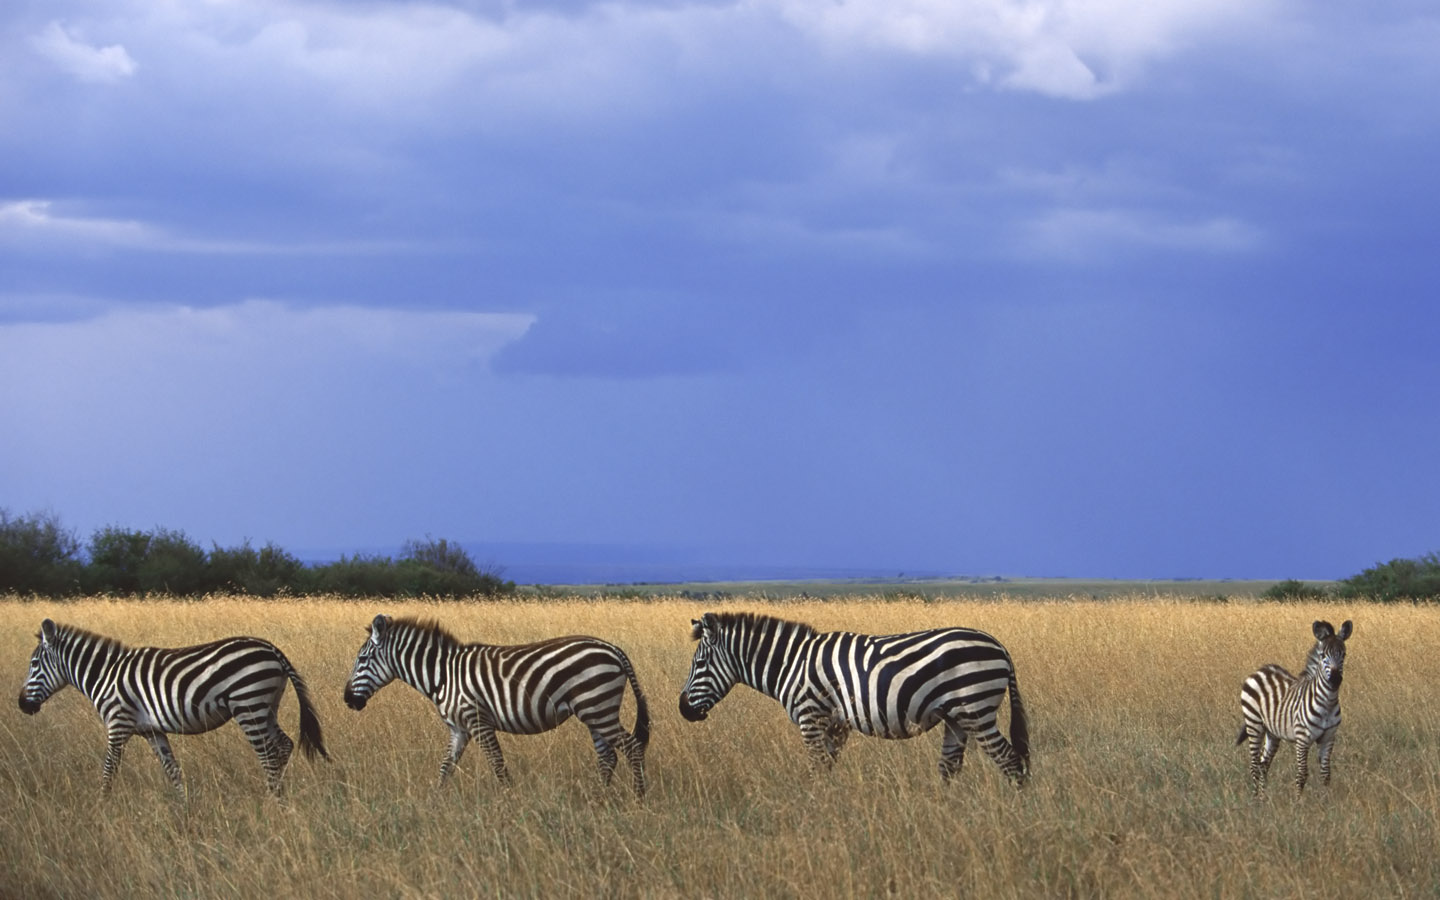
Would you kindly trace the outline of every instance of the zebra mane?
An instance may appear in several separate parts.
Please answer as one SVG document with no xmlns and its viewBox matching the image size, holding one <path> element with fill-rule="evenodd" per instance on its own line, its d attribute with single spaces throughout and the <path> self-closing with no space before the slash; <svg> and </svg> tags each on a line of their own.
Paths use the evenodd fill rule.
<svg viewBox="0 0 1440 900">
<path fill-rule="evenodd" d="M 432 619 L 423 619 L 413 616 L 391 618 L 389 625 L 390 629 L 400 629 L 411 632 L 419 632 L 431 637 L 444 647 L 457 647 L 462 646 L 462 642 L 436 620 Z"/>
<path fill-rule="evenodd" d="M 66 644 L 77 642 L 95 644 L 101 652 L 122 651 L 128 649 L 127 645 L 120 640 L 75 626 L 58 623 L 54 623 L 55 633 L 55 644 Z M 41 634 L 37 633 L 37 638 L 41 638 Z"/>
<path fill-rule="evenodd" d="M 811 625 L 768 615 L 749 612 L 722 612 L 713 614 L 721 627 L 726 629 L 738 626 L 744 628 L 748 626 L 761 627 L 776 627 L 786 630 L 793 630 L 806 637 L 818 634 L 817 630 Z"/>
</svg>

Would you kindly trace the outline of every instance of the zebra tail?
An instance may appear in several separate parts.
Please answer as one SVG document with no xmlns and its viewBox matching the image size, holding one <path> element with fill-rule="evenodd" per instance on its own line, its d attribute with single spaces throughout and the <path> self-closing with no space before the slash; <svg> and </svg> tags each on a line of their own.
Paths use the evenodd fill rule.
<svg viewBox="0 0 1440 900">
<path fill-rule="evenodd" d="M 1030 753 L 1028 719 L 1018 688 L 1018 679 L 1012 663 L 1008 686 L 1010 698 L 1010 742 L 1016 754 L 1028 765 Z"/>
<path fill-rule="evenodd" d="M 282 652 L 280 658 L 296 693 L 300 712 L 300 739 L 299 744 L 307 759 L 313 760 L 317 754 L 328 761 L 330 758 L 324 746 L 321 727 L 304 680 Z"/>
<path fill-rule="evenodd" d="M 1235 743 L 1238 745 L 1243 744 L 1246 740 L 1249 733 L 1247 724 L 1243 722 Z"/>
<path fill-rule="evenodd" d="M 628 658 L 621 650 L 620 657 L 627 677 L 634 693 L 636 702 L 636 720 L 633 735 L 643 751 L 648 745 L 650 736 L 649 723 L 648 704 L 639 684 L 638 679 Z"/>
</svg>

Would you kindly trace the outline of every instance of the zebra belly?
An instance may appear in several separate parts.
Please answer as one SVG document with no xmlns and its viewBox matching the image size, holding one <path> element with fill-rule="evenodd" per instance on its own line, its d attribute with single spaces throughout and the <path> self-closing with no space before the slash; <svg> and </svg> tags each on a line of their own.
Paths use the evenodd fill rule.
<svg viewBox="0 0 1440 900">
<path fill-rule="evenodd" d="M 143 707 L 137 710 L 135 717 L 135 729 L 138 734 L 161 732 L 173 734 L 197 734 L 207 732 L 227 722 L 231 717 L 230 711 L 214 703 L 206 703 L 197 709 L 191 710 L 182 715 L 176 715 L 170 712 L 156 711 Z"/>
<path fill-rule="evenodd" d="M 499 711 L 492 712 L 491 717 L 498 731 L 511 734 L 538 734 L 555 728 L 571 717 L 572 713 L 568 705 L 552 706 L 548 704 L 535 711 L 519 710 L 502 715 Z"/>
</svg>

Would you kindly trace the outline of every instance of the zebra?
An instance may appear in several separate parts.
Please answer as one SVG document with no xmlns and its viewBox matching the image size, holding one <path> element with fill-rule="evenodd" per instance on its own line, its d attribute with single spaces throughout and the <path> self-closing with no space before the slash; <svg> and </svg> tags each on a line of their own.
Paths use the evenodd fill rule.
<svg viewBox="0 0 1440 900">
<path fill-rule="evenodd" d="M 1353 630 L 1352 621 L 1346 620 L 1337 632 L 1329 622 L 1317 620 L 1311 625 L 1316 642 L 1307 657 L 1306 668 L 1298 678 L 1278 664 L 1267 664 L 1247 678 L 1242 687 L 1240 698 L 1243 723 L 1236 740 L 1237 746 L 1249 740 L 1250 772 L 1253 793 L 1259 794 L 1263 790 L 1268 770 L 1282 740 L 1294 742 L 1297 768 L 1295 782 L 1297 791 L 1302 791 L 1308 779 L 1308 758 L 1311 745 L 1317 745 L 1322 784 L 1329 785 L 1331 749 L 1341 721 L 1338 692 L 1342 681 L 1347 641 Z"/>
<path fill-rule="evenodd" d="M 620 648 L 592 636 L 570 636 L 511 646 L 463 643 L 438 624 L 410 618 L 394 618 L 381 614 L 373 619 L 344 691 L 344 702 L 354 710 L 362 710 L 371 696 L 397 677 L 431 700 L 450 731 L 450 744 L 441 762 L 439 786 L 446 784 L 472 737 L 482 747 L 498 780 L 504 785 L 512 784 L 496 733 L 537 734 L 555 728 L 573 715 L 589 730 L 597 756 L 602 782 L 608 786 L 617 764 L 617 749 L 627 755 L 636 794 L 643 799 L 646 789 L 644 757 L 649 740 L 649 708 L 629 659 Z M 636 716 L 633 734 L 622 726 L 619 716 L 627 680 L 635 696 Z"/>
<path fill-rule="evenodd" d="M 991 635 L 962 627 L 877 636 L 838 631 L 822 633 L 808 625 L 752 613 L 707 613 L 692 622 L 692 639 L 699 641 L 678 705 L 684 719 L 700 722 L 738 681 L 780 702 L 798 728 L 813 762 L 825 770 L 832 766 L 852 730 L 889 739 L 911 738 L 943 723 L 945 730 L 938 771 L 945 782 L 959 773 L 968 741 L 972 736 L 1012 782 L 1022 786 L 1029 774 L 1028 720 L 1018 688 L 1017 675 L 1008 651 Z M 1000 734 L 995 716 L 1008 687 L 1010 699 L 1010 741 Z"/>
<path fill-rule="evenodd" d="M 255 637 L 233 637 L 184 648 L 128 647 L 118 640 L 66 625 L 59 625 L 47 618 L 42 623 L 18 706 L 27 714 L 37 714 L 46 700 L 67 685 L 73 685 L 92 702 L 106 727 L 108 743 L 102 774 L 102 793 L 108 794 L 126 742 L 137 733 L 147 739 L 173 787 L 185 796 L 181 771 L 166 734 L 202 734 L 234 719 L 259 757 L 271 794 L 278 794 L 294 744 L 278 725 L 277 712 L 287 678 L 294 687 L 300 707 L 300 747 L 308 758 L 329 757 L 323 743 L 321 728 L 304 681 L 283 653 L 271 643 Z"/>
</svg>

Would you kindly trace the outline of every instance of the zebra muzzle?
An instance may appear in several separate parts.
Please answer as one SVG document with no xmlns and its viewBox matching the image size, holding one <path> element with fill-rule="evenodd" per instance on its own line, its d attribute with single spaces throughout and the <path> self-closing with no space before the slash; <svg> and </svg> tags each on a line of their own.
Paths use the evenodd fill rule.
<svg viewBox="0 0 1440 900">
<path fill-rule="evenodd" d="M 690 704 L 686 698 L 682 695 L 679 702 L 679 710 L 682 716 L 688 721 L 694 722 L 704 720 L 708 715 L 708 710 L 703 710 Z"/>
<path fill-rule="evenodd" d="M 34 715 L 40 711 L 42 704 L 22 694 L 18 700 L 20 710 L 28 715 Z"/>
<path fill-rule="evenodd" d="M 368 701 L 368 698 L 357 694 L 347 689 L 344 694 L 344 702 L 353 710 L 359 711 L 364 709 Z"/>
</svg>

